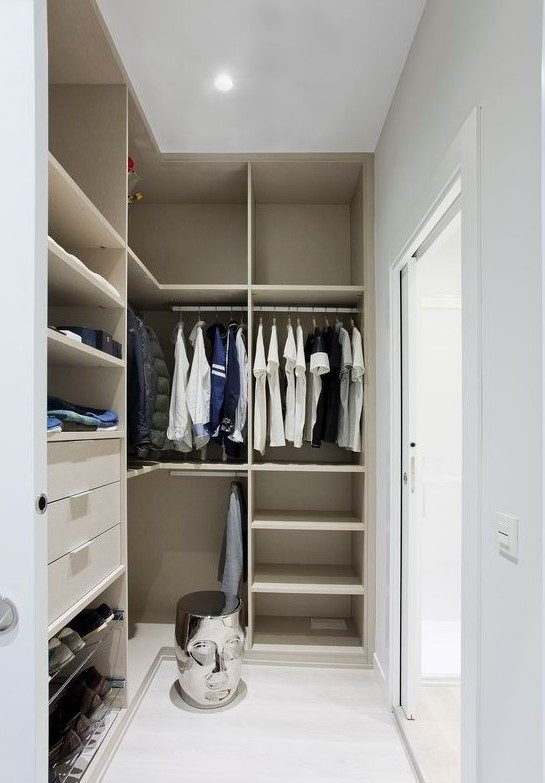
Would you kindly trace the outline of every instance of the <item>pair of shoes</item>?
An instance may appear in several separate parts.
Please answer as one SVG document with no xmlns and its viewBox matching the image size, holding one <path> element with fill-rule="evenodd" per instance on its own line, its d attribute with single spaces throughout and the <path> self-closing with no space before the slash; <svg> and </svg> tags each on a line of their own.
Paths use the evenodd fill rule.
<svg viewBox="0 0 545 783">
<path fill-rule="evenodd" d="M 49 641 L 48 645 L 49 667 L 49 674 L 52 678 L 65 665 L 75 658 L 74 653 L 62 642 L 57 637 L 52 637 Z"/>
<path fill-rule="evenodd" d="M 72 727 L 72 723 L 77 716 L 82 715 L 86 718 L 92 718 L 103 705 L 103 701 L 111 691 L 111 685 L 108 679 L 104 677 L 94 667 L 90 667 L 85 670 L 68 686 L 66 694 L 60 700 L 57 711 L 56 723 L 60 732 Z"/>
<path fill-rule="evenodd" d="M 90 667 L 84 670 L 80 676 L 89 688 L 97 693 L 101 699 L 105 699 L 111 691 L 111 686 L 110 681 L 99 673 L 95 667 Z"/>
<path fill-rule="evenodd" d="M 49 674 L 52 678 L 66 664 L 74 659 L 76 653 L 80 651 L 85 646 L 85 642 L 81 638 L 78 633 L 69 627 L 64 627 L 56 636 L 49 640 L 48 648 L 49 656 Z"/>
<path fill-rule="evenodd" d="M 49 756 L 49 765 L 53 767 L 63 761 L 67 760 L 78 753 L 82 747 L 82 741 L 75 731 L 69 729 L 50 747 Z"/>
<path fill-rule="evenodd" d="M 99 640 L 103 633 L 114 618 L 114 611 L 106 604 L 104 603 L 95 609 L 86 609 L 79 613 L 71 622 L 71 628 L 76 631 L 86 644 L 90 644 Z"/>
</svg>

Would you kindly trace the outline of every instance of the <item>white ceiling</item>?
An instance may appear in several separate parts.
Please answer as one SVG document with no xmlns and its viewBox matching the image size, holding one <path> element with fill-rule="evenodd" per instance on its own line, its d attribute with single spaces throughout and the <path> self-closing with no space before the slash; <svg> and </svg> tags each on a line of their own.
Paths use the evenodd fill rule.
<svg viewBox="0 0 545 783">
<path fill-rule="evenodd" d="M 215 0 L 96 0 L 161 153 L 373 152 L 376 144 L 426 0 Z M 217 92 L 212 82 L 219 71 L 229 71 L 236 85 L 229 93 Z"/>
</svg>

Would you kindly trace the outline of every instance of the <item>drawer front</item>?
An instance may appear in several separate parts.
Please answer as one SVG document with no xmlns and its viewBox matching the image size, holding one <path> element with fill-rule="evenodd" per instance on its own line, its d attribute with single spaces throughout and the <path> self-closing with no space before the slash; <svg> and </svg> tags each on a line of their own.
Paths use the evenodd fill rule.
<svg viewBox="0 0 545 783">
<path fill-rule="evenodd" d="M 120 565 L 121 542 L 120 537 L 120 526 L 116 526 L 83 545 L 78 551 L 73 551 L 48 566 L 49 600 L 49 620 L 50 624 L 85 595 Z"/>
<path fill-rule="evenodd" d="M 48 444 L 48 501 L 54 501 L 104 485 L 120 480 L 120 441 L 116 439 L 107 440 L 73 441 Z"/>
<path fill-rule="evenodd" d="M 50 563 L 97 536 L 120 523 L 120 483 L 116 482 L 93 490 L 89 490 L 51 503 L 48 507 L 48 563 Z"/>
</svg>

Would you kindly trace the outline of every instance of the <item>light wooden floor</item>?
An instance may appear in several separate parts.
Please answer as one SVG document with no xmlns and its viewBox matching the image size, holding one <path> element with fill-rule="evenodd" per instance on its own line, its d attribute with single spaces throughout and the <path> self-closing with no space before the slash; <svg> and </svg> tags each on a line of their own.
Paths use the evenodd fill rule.
<svg viewBox="0 0 545 783">
<path fill-rule="evenodd" d="M 428 685 L 421 688 L 418 708 L 415 721 L 403 718 L 403 726 L 426 783 L 460 783 L 460 686 L 444 686 Z"/>
<path fill-rule="evenodd" d="M 104 778 L 103 783 L 298 783 L 416 783 L 390 713 L 386 708 L 371 671 L 245 665 L 242 676 L 247 686 L 247 698 L 231 709 L 195 713 L 179 705 L 179 698 L 173 688 L 177 673 L 175 661 L 164 660 L 160 665 Z"/>
</svg>

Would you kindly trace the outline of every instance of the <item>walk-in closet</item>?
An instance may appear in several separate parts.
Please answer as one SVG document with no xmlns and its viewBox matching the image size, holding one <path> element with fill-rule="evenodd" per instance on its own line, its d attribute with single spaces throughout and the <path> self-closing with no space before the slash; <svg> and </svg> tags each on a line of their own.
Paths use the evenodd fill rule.
<svg viewBox="0 0 545 783">
<path fill-rule="evenodd" d="M 57 655 L 72 626 L 80 628 L 85 644 L 50 672 L 50 763 L 61 781 L 96 780 L 111 755 L 115 738 L 144 692 L 158 660 L 172 655 L 176 603 L 185 593 L 219 590 L 219 568 L 230 489 L 235 481 L 244 496 L 244 553 L 245 661 L 274 665 L 331 665 L 355 668 L 371 667 L 374 618 L 374 389 L 373 155 L 192 156 L 164 162 L 155 149 L 141 111 L 129 90 L 91 2 L 50 0 L 48 10 L 49 60 L 48 427 L 49 636 Z M 242 326 L 247 356 L 245 421 L 239 443 L 229 451 L 211 440 L 203 449 L 180 449 L 169 439 L 135 450 L 131 419 L 131 317 L 153 332 L 166 366 L 168 398 L 173 393 L 176 334 L 181 330 L 190 355 L 188 338 L 195 324 Z M 350 446 L 337 433 L 339 399 L 332 414 L 333 434 L 322 436 L 319 422 L 294 444 L 294 435 L 276 446 L 270 432 L 270 400 L 260 444 L 255 433 L 256 345 L 263 338 L 266 352 L 273 330 L 277 339 L 283 400 L 285 395 L 284 348 L 287 335 L 339 334 L 361 340 L 360 402 Z M 102 680 L 105 695 L 98 716 L 72 746 L 57 728 L 75 686 L 91 672 Z M 127 159 L 136 162 L 135 185 L 146 194 L 141 201 L 127 185 Z M 109 612 L 100 634 L 93 623 L 96 612 Z M 311 384 L 307 355 L 301 370 Z M 88 342 L 85 331 L 98 335 L 96 344 Z M 351 380 L 346 375 L 346 406 Z M 338 370 L 330 385 L 340 384 Z"/>
</svg>

